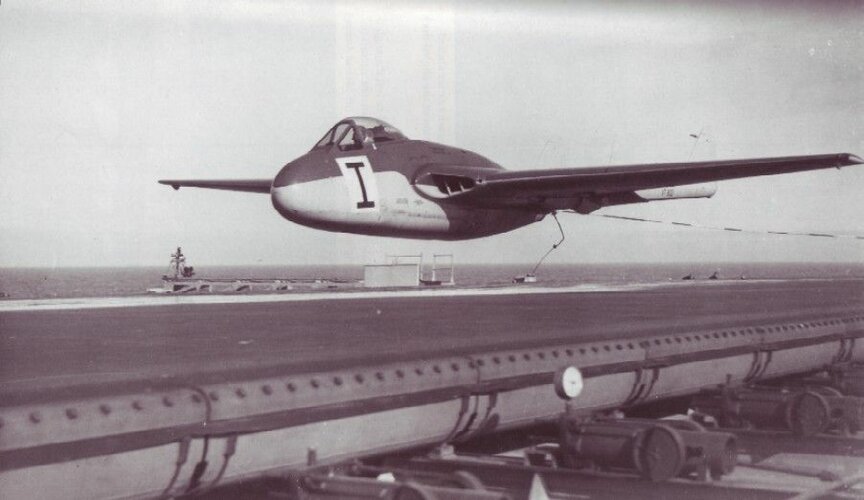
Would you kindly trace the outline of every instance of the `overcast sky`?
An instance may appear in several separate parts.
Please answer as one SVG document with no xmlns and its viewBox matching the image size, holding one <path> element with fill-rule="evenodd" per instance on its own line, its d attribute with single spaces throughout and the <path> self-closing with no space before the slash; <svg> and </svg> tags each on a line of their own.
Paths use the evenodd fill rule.
<svg viewBox="0 0 864 500">
<path fill-rule="evenodd" d="M 346 115 L 371 115 L 392 123 L 407 135 L 473 150 L 512 170 L 837 152 L 864 153 L 864 8 L 835 2 L 802 2 L 775 8 L 776 3 L 661 3 L 450 3 L 200 2 L 61 2 L 4 0 L 0 6 L 0 266 L 164 265 L 172 248 L 181 244 L 194 264 L 356 264 L 382 261 L 386 253 L 454 253 L 458 262 L 533 262 L 558 238 L 551 219 L 507 234 L 466 242 L 413 241 L 322 232 L 281 220 L 265 195 L 187 189 L 176 192 L 155 182 L 161 178 L 272 178 L 282 165 L 306 152 L 327 128 Z M 604 213 L 765 230 L 864 233 L 864 167 L 721 182 L 715 198 L 608 208 Z M 700 231 L 566 214 L 560 217 L 569 238 L 550 262 L 802 261 L 863 262 L 864 242 Z M 703 132 L 696 147 L 689 134 Z"/>
</svg>

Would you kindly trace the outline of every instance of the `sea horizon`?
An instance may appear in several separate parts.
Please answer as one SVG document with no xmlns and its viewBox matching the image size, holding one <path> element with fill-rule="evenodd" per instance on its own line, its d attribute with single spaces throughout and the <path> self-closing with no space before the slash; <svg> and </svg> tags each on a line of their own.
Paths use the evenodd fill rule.
<svg viewBox="0 0 864 500">
<path fill-rule="evenodd" d="M 864 278 L 864 264 L 858 263 L 695 262 L 665 263 L 543 263 L 535 273 L 539 282 L 555 286 L 582 283 L 643 283 L 677 281 L 688 275 L 694 279 L 707 279 L 714 273 L 720 279 L 837 279 Z M 5 299 L 23 299 L 132 296 L 146 294 L 147 289 L 161 286 L 163 275 L 170 274 L 168 266 L 131 266 L 0 267 L 0 295 Z M 316 278 L 350 280 L 362 280 L 364 265 L 269 265 L 243 265 L 195 266 L 195 277 L 203 279 L 241 279 L 309 279 Z M 530 272 L 536 263 L 514 264 L 457 264 L 454 269 L 455 284 L 462 286 L 502 285 Z M 423 267 L 423 273 L 426 278 L 431 277 L 431 262 L 426 261 Z M 446 270 L 438 274 L 437 279 L 450 279 Z"/>
</svg>

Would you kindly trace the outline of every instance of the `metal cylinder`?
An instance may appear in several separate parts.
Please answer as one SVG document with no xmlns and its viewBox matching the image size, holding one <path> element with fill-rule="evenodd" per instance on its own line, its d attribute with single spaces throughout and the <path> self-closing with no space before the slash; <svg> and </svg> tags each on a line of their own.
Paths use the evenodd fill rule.
<svg viewBox="0 0 864 500">
<path fill-rule="evenodd" d="M 830 422 L 830 409 L 826 398 L 817 392 L 808 390 L 794 394 L 789 400 L 786 407 L 787 421 L 789 428 L 796 434 L 802 436 L 811 436 L 824 431 L 828 426 Z"/>
<path fill-rule="evenodd" d="M 702 471 L 703 469 L 711 474 L 712 478 L 717 479 L 733 471 L 737 462 L 737 437 L 732 433 L 708 430 L 698 423 L 688 419 L 664 419 L 659 421 L 647 419 L 624 419 L 625 422 L 634 423 L 638 422 L 644 425 L 656 425 L 660 423 L 673 429 L 678 433 L 685 446 L 685 462 L 679 475 L 688 475 Z"/>
<path fill-rule="evenodd" d="M 625 420 L 611 420 L 576 424 L 566 424 L 562 442 L 562 452 L 567 464 L 578 466 L 588 464 L 603 468 L 627 470 L 634 471 L 644 478 L 653 481 L 664 481 L 678 475 L 685 463 L 686 457 L 685 445 L 679 433 L 669 426 L 656 423 L 650 425 L 643 422 L 629 422 Z"/>
<path fill-rule="evenodd" d="M 741 389 L 699 393 L 692 401 L 691 405 L 694 410 L 712 415 L 722 427 L 736 428 L 751 427 L 788 430 L 802 436 L 810 436 L 824 431 L 830 423 L 830 409 L 826 396 L 811 390 L 800 390 L 792 391 L 764 388 L 755 389 L 743 388 Z"/>
</svg>

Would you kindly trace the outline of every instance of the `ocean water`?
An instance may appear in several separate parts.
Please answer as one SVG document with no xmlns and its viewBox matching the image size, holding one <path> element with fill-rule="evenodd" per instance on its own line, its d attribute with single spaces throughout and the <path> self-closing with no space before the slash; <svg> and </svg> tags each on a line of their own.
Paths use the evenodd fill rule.
<svg viewBox="0 0 864 500">
<path fill-rule="evenodd" d="M 536 273 L 539 283 L 551 286 L 587 283 L 647 283 L 680 280 L 683 276 L 692 275 L 698 279 L 704 279 L 716 271 L 721 279 L 773 279 L 864 278 L 864 264 L 823 264 L 801 263 L 768 264 L 762 263 L 680 263 L 676 264 L 543 264 Z M 136 296 L 146 294 L 147 288 L 161 286 L 161 277 L 168 270 L 164 267 L 124 267 L 100 268 L 0 268 L 0 298 L 12 299 Z M 363 277 L 363 266 L 221 266 L 196 268 L 196 278 L 331 278 L 359 280 Z M 455 269 L 455 282 L 461 286 L 480 286 L 509 284 L 514 276 L 523 275 L 531 270 L 532 265 L 457 265 Z M 428 279 L 431 270 L 428 265 L 423 271 Z M 447 279 L 446 275 L 438 275 L 439 279 Z"/>
</svg>

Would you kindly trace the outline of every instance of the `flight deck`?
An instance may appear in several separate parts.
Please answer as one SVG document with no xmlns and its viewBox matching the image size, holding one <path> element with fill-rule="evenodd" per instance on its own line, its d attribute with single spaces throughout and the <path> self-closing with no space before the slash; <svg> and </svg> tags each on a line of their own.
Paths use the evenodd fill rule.
<svg viewBox="0 0 864 500">
<path fill-rule="evenodd" d="M 589 341 L 620 336 L 638 337 L 701 326 L 728 326 L 750 320 L 864 305 L 864 280 L 803 280 L 713 281 L 623 285 L 588 285 L 568 287 L 517 286 L 463 289 L 298 293 L 276 295 L 153 297 L 11 301 L 0 303 L 0 388 L 7 396 L 66 390 L 68 386 L 95 384 L 104 390 L 106 383 L 121 381 L 140 383 L 171 378 L 214 381 L 257 375 L 267 371 L 293 371 L 480 352 L 494 348 L 527 347 L 555 342 Z"/>
<path fill-rule="evenodd" d="M 864 350 L 864 279 L 802 279 L 798 280 L 729 280 L 543 287 L 535 285 L 403 290 L 295 292 L 269 295 L 128 297 L 3 301 L 0 308 L 0 488 L 5 497 L 100 498 L 216 494 L 226 484 L 228 497 L 249 494 L 263 485 L 291 498 L 330 498 L 338 490 L 353 498 L 378 498 L 402 491 L 447 493 L 446 498 L 528 498 L 539 487 L 560 495 L 580 491 L 595 499 L 648 493 L 665 498 L 784 498 L 816 488 L 845 488 L 857 478 L 844 473 L 864 454 L 864 440 L 855 436 L 864 423 Z M 697 423 L 647 419 L 644 408 L 682 400 L 699 415 L 717 416 L 720 430 Z M 800 378 L 825 373 L 816 390 Z M 289 480 L 276 487 L 261 477 Z M 847 461 L 831 469 L 829 457 Z M 509 442 L 508 455 L 497 454 Z"/>
</svg>

